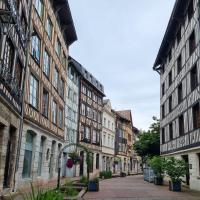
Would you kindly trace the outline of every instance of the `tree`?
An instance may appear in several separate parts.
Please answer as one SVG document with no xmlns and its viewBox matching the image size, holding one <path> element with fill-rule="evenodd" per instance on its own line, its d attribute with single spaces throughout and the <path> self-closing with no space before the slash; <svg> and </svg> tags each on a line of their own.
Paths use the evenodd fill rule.
<svg viewBox="0 0 200 200">
<path fill-rule="evenodd" d="M 153 117 L 154 122 L 151 125 L 148 131 L 144 131 L 140 134 L 138 142 L 137 140 L 133 146 L 133 147 L 136 152 L 142 159 L 142 163 L 145 163 L 147 159 L 157 155 L 160 155 L 160 124 L 159 120 L 155 117 Z"/>
</svg>

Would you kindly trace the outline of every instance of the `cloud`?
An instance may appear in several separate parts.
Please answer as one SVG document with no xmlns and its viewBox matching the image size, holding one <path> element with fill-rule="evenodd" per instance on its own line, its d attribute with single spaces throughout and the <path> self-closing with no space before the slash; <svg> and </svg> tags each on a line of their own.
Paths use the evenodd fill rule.
<svg viewBox="0 0 200 200">
<path fill-rule="evenodd" d="M 160 1 L 162 0 L 155 0 L 151 1 L 147 0 L 71 0 L 69 1 L 78 37 L 78 41 L 70 47 L 70 54 L 91 72 L 97 79 L 101 81 L 105 88 L 106 95 L 111 99 L 112 104 L 115 109 L 132 109 L 134 118 L 134 123 L 138 128 L 147 129 L 152 121 L 152 116 L 159 116 L 159 101 L 160 97 L 159 80 L 159 75 L 151 69 L 158 51 L 161 42 L 174 4 L 174 0 Z"/>
</svg>

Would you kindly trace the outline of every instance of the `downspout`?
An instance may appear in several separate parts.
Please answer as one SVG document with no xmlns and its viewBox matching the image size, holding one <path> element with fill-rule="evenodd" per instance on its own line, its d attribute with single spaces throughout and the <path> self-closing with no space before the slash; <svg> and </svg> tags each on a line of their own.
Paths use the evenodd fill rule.
<svg viewBox="0 0 200 200">
<path fill-rule="evenodd" d="M 23 76 L 22 91 L 22 98 L 21 113 L 21 117 L 19 131 L 19 136 L 17 150 L 16 161 L 14 174 L 13 187 L 12 191 L 14 192 L 16 188 L 16 174 L 19 168 L 19 162 L 21 146 L 23 130 L 24 112 L 24 105 L 25 101 L 24 94 L 25 86 L 25 82 L 29 59 L 29 54 L 30 44 L 32 33 L 33 28 L 32 25 L 32 14 L 33 0 L 31 0 L 29 10 L 29 15 L 28 20 L 29 24 L 28 28 L 26 50 L 25 54 L 26 58 L 25 63 L 25 67 Z"/>
</svg>

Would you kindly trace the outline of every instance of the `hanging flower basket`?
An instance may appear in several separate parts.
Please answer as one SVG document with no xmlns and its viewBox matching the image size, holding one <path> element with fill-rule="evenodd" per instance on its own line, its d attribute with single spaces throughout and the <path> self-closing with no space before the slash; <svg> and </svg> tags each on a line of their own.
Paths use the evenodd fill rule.
<svg viewBox="0 0 200 200">
<path fill-rule="evenodd" d="M 72 168 L 74 164 L 72 159 L 68 159 L 66 165 L 68 168 Z"/>
<path fill-rule="evenodd" d="M 76 152 L 71 152 L 73 153 L 69 153 L 69 156 L 72 160 L 74 165 L 78 164 L 81 160 L 81 159 L 78 153 Z"/>
</svg>

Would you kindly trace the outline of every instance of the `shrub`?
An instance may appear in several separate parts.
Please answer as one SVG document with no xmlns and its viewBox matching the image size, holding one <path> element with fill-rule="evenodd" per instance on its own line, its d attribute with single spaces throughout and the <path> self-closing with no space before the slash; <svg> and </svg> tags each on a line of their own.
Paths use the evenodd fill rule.
<svg viewBox="0 0 200 200">
<path fill-rule="evenodd" d="M 80 183 L 82 183 L 86 185 L 88 184 L 88 179 L 86 178 L 88 177 L 82 176 L 80 180 Z"/>
<path fill-rule="evenodd" d="M 170 177 L 171 181 L 175 183 L 180 182 L 182 181 L 181 177 L 184 177 L 186 175 L 187 171 L 187 166 L 184 160 L 174 159 L 176 158 L 172 157 L 170 158 L 166 158 L 164 166 L 165 171 L 169 177 Z"/>
<path fill-rule="evenodd" d="M 100 173 L 100 178 L 104 178 L 103 177 L 106 179 L 112 178 L 112 172 L 110 171 L 103 171 L 101 172 Z"/>
<path fill-rule="evenodd" d="M 163 158 L 159 156 L 155 156 L 151 159 L 150 159 L 148 163 L 153 170 L 157 177 L 163 177 L 164 171 L 164 158 Z"/>
<path fill-rule="evenodd" d="M 72 187 L 67 187 L 65 191 L 66 195 L 71 197 L 76 196 L 77 196 L 79 192 L 74 188 Z"/>
</svg>

